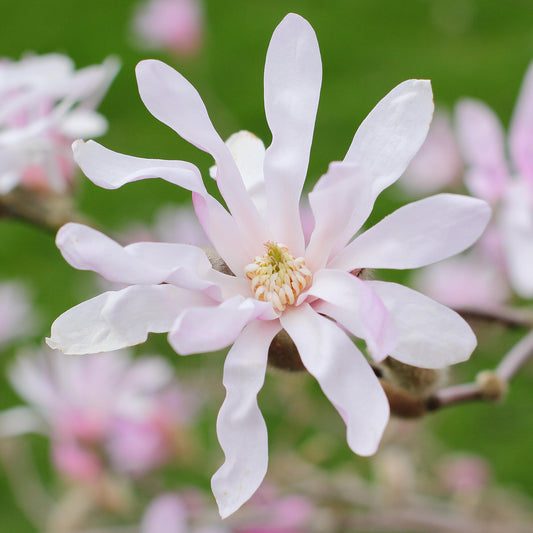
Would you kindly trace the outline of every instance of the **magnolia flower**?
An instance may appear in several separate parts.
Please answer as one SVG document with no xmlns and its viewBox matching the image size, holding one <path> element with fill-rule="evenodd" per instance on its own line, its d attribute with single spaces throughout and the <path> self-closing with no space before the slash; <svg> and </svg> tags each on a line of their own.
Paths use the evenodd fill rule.
<svg viewBox="0 0 533 533">
<path fill-rule="evenodd" d="M 192 56 L 201 48 L 203 33 L 203 10 L 199 0 L 149 0 L 138 6 L 133 21 L 133 29 L 142 42 L 149 47 L 166 49 L 181 56 Z"/>
<path fill-rule="evenodd" d="M 11 281 L 0 283 L 0 348 L 16 339 L 32 333 L 36 322 L 36 318 L 32 309 L 28 292 L 25 286 L 20 283 Z"/>
<path fill-rule="evenodd" d="M 174 452 L 178 430 L 186 425 L 191 415 L 190 401 L 173 380 L 172 368 L 162 359 L 152 356 L 133 360 L 127 351 L 118 352 L 109 357 L 102 355 L 89 355 L 82 358 L 70 358 L 58 352 L 48 351 L 20 354 L 9 372 L 9 379 L 18 394 L 28 402 L 29 408 L 17 407 L 0 415 L 0 435 L 15 435 L 34 430 L 48 435 L 52 442 L 52 456 L 56 468 L 65 475 L 79 481 L 90 482 L 102 475 L 109 464 L 114 471 L 136 474 L 143 474 L 165 462 Z"/>
<path fill-rule="evenodd" d="M 107 128 L 106 119 L 94 110 L 104 95 L 118 68 L 117 60 L 109 58 L 100 65 L 95 65 L 76 71 L 71 59 L 64 55 L 51 54 L 40 56 L 29 55 L 17 62 L 6 59 L 0 60 L 0 191 L 4 195 L 20 184 L 26 187 L 61 192 L 68 188 L 74 172 L 74 165 L 70 148 L 72 141 L 80 137 L 89 138 L 103 134 Z"/>
<path fill-rule="evenodd" d="M 66 260 L 76 268 L 95 271 L 111 281 L 129 284 L 124 290 L 106 292 L 67 311 L 53 323 L 49 345 L 72 354 L 116 349 L 145 341 L 149 332 L 168 332 L 169 342 L 179 354 L 215 351 L 233 344 L 226 358 L 223 381 L 228 393 L 218 415 L 217 431 L 226 459 L 211 481 L 222 517 L 232 514 L 255 492 L 266 472 L 268 460 L 266 426 L 255 397 L 263 385 L 270 342 L 283 328 L 295 343 L 302 361 L 346 423 L 348 445 L 356 454 L 374 454 L 389 416 L 388 400 L 366 359 L 348 335 L 364 338 L 371 354 L 377 362 L 389 354 L 402 362 L 428 368 L 442 367 L 467 359 L 477 343 L 471 329 L 456 313 L 418 293 L 395 283 L 361 280 L 355 274 L 364 268 L 414 269 L 457 253 L 474 242 L 486 225 L 491 212 L 484 201 L 446 193 L 404 206 L 350 242 L 367 218 L 379 193 L 401 175 L 427 134 L 433 110 L 430 82 L 410 79 L 392 90 L 376 107 L 359 128 L 344 160 L 331 165 L 308 196 L 316 225 L 306 246 L 298 207 L 306 174 L 321 83 L 321 62 L 315 34 L 307 21 L 290 13 L 275 30 L 267 55 L 265 71 L 265 112 L 274 139 L 266 152 L 262 142 L 246 133 L 230 149 L 216 133 L 201 98 L 192 85 L 170 67 L 156 60 L 143 61 L 136 67 L 140 96 L 153 115 L 216 159 L 216 182 L 227 206 L 227 210 L 207 192 L 198 169 L 188 162 L 142 159 L 115 153 L 92 141 L 74 143 L 75 158 L 89 179 L 110 190 L 140 179 L 160 177 L 192 191 L 196 213 L 210 241 L 227 266 L 224 273 L 213 268 L 202 248 L 174 243 L 135 243 L 124 248 L 94 229 L 78 224 L 67 224 L 58 232 L 57 243 Z M 245 183 L 260 179 L 264 194 L 249 195 Z"/>
</svg>

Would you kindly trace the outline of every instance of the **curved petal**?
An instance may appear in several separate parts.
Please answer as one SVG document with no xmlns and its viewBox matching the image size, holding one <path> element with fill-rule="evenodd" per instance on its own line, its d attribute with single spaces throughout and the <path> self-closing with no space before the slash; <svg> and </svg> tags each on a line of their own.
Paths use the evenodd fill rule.
<svg viewBox="0 0 533 533">
<path fill-rule="evenodd" d="M 168 282 L 188 289 L 203 290 L 214 287 L 213 283 L 206 281 L 206 277 L 212 269 L 211 264 L 204 251 L 195 246 L 175 243 L 159 243 L 155 242 L 137 243 L 124 247 L 98 231 L 78 223 L 67 223 L 57 232 L 56 243 L 66 261 L 77 269 L 94 271 L 110 281 L 122 283 L 144 285 Z"/>
<path fill-rule="evenodd" d="M 155 333 L 169 332 L 180 312 L 189 307 L 203 305 L 213 305 L 213 301 L 201 293 L 183 290 L 171 285 L 135 285 L 116 292 L 107 292 L 71 308 L 55 320 L 51 328 L 51 336 L 45 340 L 51 348 L 60 350 L 68 354 L 83 354 L 110 351 L 144 342 L 150 332 Z"/>
<path fill-rule="evenodd" d="M 395 283 L 376 281 L 366 281 L 378 295 L 389 311 L 395 324 L 399 341 L 396 348 L 389 354 L 394 358 L 404 363 L 418 367 L 436 369 L 445 367 L 468 359 L 478 343 L 470 327 L 456 312 L 413 290 Z"/>
<path fill-rule="evenodd" d="M 143 60 L 136 66 L 136 73 L 140 96 L 147 108 L 153 116 L 173 129 L 186 140 L 213 156 L 217 165 L 217 181 L 219 189 L 231 212 L 236 218 L 243 235 L 247 235 L 252 242 L 257 239 L 263 242 L 263 230 L 258 213 L 246 190 L 238 169 L 228 148 L 213 127 L 202 99 L 194 87 L 179 73 L 161 61 L 153 60 Z"/>
<path fill-rule="evenodd" d="M 330 164 L 327 173 L 321 177 L 317 184 L 309 195 L 309 201 L 315 223 L 305 255 L 306 263 L 311 272 L 325 267 L 330 257 L 340 250 L 360 228 L 371 212 L 373 206 L 372 183 L 367 174 L 362 174 L 356 166 L 335 162 Z"/>
<path fill-rule="evenodd" d="M 499 199 L 509 181 L 509 175 L 505 155 L 504 133 L 499 120 L 495 113 L 486 105 L 480 101 L 472 99 L 463 99 L 457 105 L 455 111 L 455 119 L 459 144 L 469 168 L 465 178 L 465 182 L 472 193 L 492 203 Z"/>
<path fill-rule="evenodd" d="M 531 140 L 533 137 L 533 63 L 529 66 L 524 78 L 516 106 L 513 115 L 510 128 L 509 139 L 509 146 L 513 162 L 517 171 L 523 176 L 533 185 L 533 146 L 531 146 Z"/>
<path fill-rule="evenodd" d="M 225 462 L 212 477 L 211 486 L 218 504 L 221 517 L 225 518 L 234 512 L 253 495 L 261 483 L 266 473 L 268 461 L 268 440 L 265 422 L 257 404 L 257 395 L 263 385 L 268 356 L 268 349 L 273 338 L 280 330 L 279 322 L 266 322 L 256 321 L 245 327 L 226 357 L 223 382 L 227 392 L 217 420 L 217 435 L 225 456 Z"/>
<path fill-rule="evenodd" d="M 367 456 L 375 453 L 389 418 L 389 405 L 384 392 L 372 369 L 362 354 L 342 330 L 332 321 L 319 315 L 305 303 L 297 308 L 286 310 L 280 319 L 282 325 L 296 345 L 303 363 L 309 372 L 316 378 L 325 394 L 341 415 L 347 426 L 347 442 L 351 449 L 359 455 Z"/>
<path fill-rule="evenodd" d="M 491 209 L 485 201 L 463 195 L 439 194 L 401 207 L 358 237 L 340 252 L 330 263 L 329 267 L 344 270 L 350 270 L 363 267 L 372 268 L 410 269 L 431 264 L 461 252 L 476 241 L 485 229 L 491 216 Z"/>
<path fill-rule="evenodd" d="M 330 270 L 321 270 L 314 275 L 312 285 L 307 293 L 323 300 L 312 304 L 313 310 L 330 316 L 354 335 L 365 340 L 373 357 L 377 361 L 383 360 L 395 346 L 397 342 L 395 327 L 386 308 L 379 298 L 366 283 L 355 276 L 345 272 Z"/>
<path fill-rule="evenodd" d="M 529 188 L 529 183 L 521 182 L 508 187 L 499 212 L 499 223 L 501 230 L 504 249 L 510 283 L 516 293 L 525 298 L 533 298 L 533 207 L 532 194 Z"/>
<path fill-rule="evenodd" d="M 168 336 L 169 342 L 176 352 L 182 355 L 210 352 L 225 348 L 236 339 L 245 325 L 259 317 L 266 316 L 270 319 L 276 318 L 271 304 L 267 302 L 260 302 L 250 298 L 245 299 L 241 296 L 236 296 L 215 307 L 195 307 L 185 310 L 177 319 Z"/>
<path fill-rule="evenodd" d="M 428 80 L 407 80 L 393 89 L 378 103 L 359 127 L 344 160 L 345 162 L 359 166 L 363 173 L 368 172 L 374 179 L 374 197 L 378 196 L 380 192 L 396 181 L 404 172 L 412 158 L 422 145 L 428 132 L 434 108 L 431 84 Z"/>
</svg>

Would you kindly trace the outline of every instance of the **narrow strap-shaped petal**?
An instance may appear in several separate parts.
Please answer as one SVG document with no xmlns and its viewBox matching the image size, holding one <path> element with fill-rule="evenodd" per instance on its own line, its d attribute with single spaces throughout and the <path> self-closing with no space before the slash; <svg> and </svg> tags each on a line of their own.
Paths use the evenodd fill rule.
<svg viewBox="0 0 533 533">
<path fill-rule="evenodd" d="M 362 354 L 344 332 L 333 322 L 315 312 L 309 305 L 305 303 L 298 307 L 284 312 L 280 319 L 282 325 L 296 345 L 302 361 L 306 368 L 317 380 L 325 394 L 343 418 L 347 427 L 347 442 L 351 449 L 359 455 L 366 456 L 375 454 L 389 417 L 389 405 L 383 389 L 369 364 Z"/>
<path fill-rule="evenodd" d="M 517 103 L 514 111 L 511 123 L 509 137 L 509 146 L 514 165 L 518 172 L 533 185 L 533 146 L 531 140 L 533 137 L 533 62 L 529 67 L 524 78 Z"/>
<path fill-rule="evenodd" d="M 322 176 L 313 190 L 309 195 L 309 201 L 315 223 L 305 255 L 306 263 L 312 272 L 325 267 L 330 257 L 334 256 L 353 236 L 360 228 L 371 212 L 374 200 L 372 190 L 372 183 L 367 174 L 362 174 L 356 166 L 337 162 L 331 163 L 326 174 Z"/>
<path fill-rule="evenodd" d="M 203 305 L 212 305 L 214 302 L 202 293 L 183 290 L 168 284 L 162 285 L 134 285 L 119 291 L 107 292 L 84 302 L 70 309 L 57 318 L 52 325 L 50 338 L 45 340 L 52 349 L 57 349 L 69 354 L 83 354 L 110 351 L 144 342 L 150 332 L 157 333 L 168 332 L 181 311 L 189 307 Z"/>
<path fill-rule="evenodd" d="M 492 203 L 499 200 L 510 179 L 505 154 L 504 132 L 497 116 L 488 106 L 479 100 L 471 99 L 463 99 L 455 107 L 455 117 L 457 134 L 460 147 L 468 167 L 465 177 L 465 182 L 471 193 Z"/>
<path fill-rule="evenodd" d="M 116 189 L 128 183 L 144 179 L 160 178 L 189 190 L 199 198 L 194 202 L 202 205 L 200 220 L 203 228 L 220 255 L 234 272 L 242 271 L 256 252 L 255 246 L 250 248 L 239 238 L 240 230 L 231 215 L 224 209 L 220 203 L 207 193 L 198 169 L 189 162 L 146 159 L 125 155 L 112 151 L 93 141 L 86 142 L 79 140 L 73 144 L 74 158 L 87 177 L 97 185 L 107 189 Z M 236 239 L 239 245 L 235 245 Z"/>
<path fill-rule="evenodd" d="M 212 124 L 203 101 L 194 87 L 180 74 L 165 63 L 155 60 L 144 60 L 137 65 L 136 70 L 139 92 L 144 104 L 153 116 L 171 128 L 186 140 L 212 155 L 217 165 L 217 181 L 219 189 L 230 210 L 242 231 L 251 241 L 258 240 L 263 241 L 263 230 L 258 213 L 247 192 L 236 164 L 228 148 L 218 134 Z"/>
<path fill-rule="evenodd" d="M 383 302 L 389 311 L 395 324 L 398 335 L 398 344 L 390 355 L 403 363 L 423 368 L 443 368 L 453 364 L 467 360 L 470 356 L 477 344 L 476 338 L 469 325 L 456 312 L 413 290 L 395 283 L 376 281 L 367 281 Z"/>
<path fill-rule="evenodd" d="M 354 335 L 365 340 L 373 357 L 377 361 L 383 360 L 395 346 L 397 341 L 395 327 L 389 314 L 383 303 L 370 287 L 366 283 L 355 276 L 345 272 L 332 270 L 321 270 L 313 275 L 313 284 L 307 292 L 323 301 L 313 302 L 312 307 L 317 311 L 333 318 Z"/>
<path fill-rule="evenodd" d="M 348 271 L 358 268 L 378 268 L 407 269 L 425 266 L 459 253 L 476 241 L 485 229 L 491 216 L 491 209 L 485 201 L 463 195 L 447 194 L 439 194 L 401 207 L 355 239 L 330 262 L 329 267 Z"/>
<path fill-rule="evenodd" d="M 304 241 L 299 215 L 299 201 L 307 171 L 322 78 L 322 69 L 318 43 L 313 29 L 306 20 L 296 14 L 288 14 L 274 31 L 268 50 L 265 67 L 264 84 L 264 93 L 266 117 L 272 134 L 272 143 L 266 152 L 264 165 L 265 181 L 269 219 L 271 223 L 272 238 L 285 244 L 295 255 L 303 255 Z"/>
<path fill-rule="evenodd" d="M 241 296 L 236 296 L 215 307 L 211 306 L 193 307 L 186 310 L 178 317 L 168 336 L 169 344 L 181 355 L 210 352 L 222 349 L 233 343 L 245 326 L 258 317 L 277 318 L 271 304 L 267 302 L 260 302 L 251 298 L 245 299 Z"/>
<path fill-rule="evenodd" d="M 504 197 L 498 217 L 501 232 L 510 283 L 515 292 L 524 298 L 533 298 L 533 205 L 532 194 L 528 183 L 521 181 L 509 186 Z"/>
<path fill-rule="evenodd" d="M 363 172 L 369 172 L 374 178 L 374 196 L 378 196 L 380 192 L 393 183 L 403 174 L 413 156 L 417 153 L 427 135 L 434 108 L 431 85 L 428 80 L 407 80 L 393 89 L 378 103 L 357 130 L 344 161 L 359 166 Z"/>
<path fill-rule="evenodd" d="M 268 462 L 268 440 L 265 422 L 257 404 L 257 395 L 263 385 L 268 356 L 268 349 L 273 338 L 281 329 L 278 321 L 267 322 L 255 321 L 247 326 L 240 335 L 226 357 L 223 382 L 227 392 L 217 420 L 217 435 L 225 456 L 225 462 L 214 475 L 211 482 L 212 489 L 218 504 L 221 517 L 225 518 L 234 512 L 254 494 L 266 474 Z"/>
</svg>

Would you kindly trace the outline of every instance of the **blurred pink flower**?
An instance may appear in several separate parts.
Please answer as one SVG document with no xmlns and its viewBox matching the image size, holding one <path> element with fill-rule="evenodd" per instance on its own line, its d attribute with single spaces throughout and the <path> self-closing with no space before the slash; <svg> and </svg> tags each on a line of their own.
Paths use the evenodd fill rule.
<svg viewBox="0 0 533 533">
<path fill-rule="evenodd" d="M 11 281 L 4 281 L 0 286 L 0 348 L 19 338 L 30 334 L 33 332 L 36 321 L 28 291 L 25 286 L 19 282 Z"/>
<path fill-rule="evenodd" d="M 165 49 L 181 56 L 192 56 L 198 52 L 202 44 L 204 27 L 203 10 L 199 0 L 148 0 L 138 6 L 133 19 L 133 27 L 134 31 L 144 45 L 149 47 Z"/>
<path fill-rule="evenodd" d="M 142 474 L 167 461 L 174 451 L 173 435 L 187 424 L 192 413 L 190 400 L 178 387 L 174 380 L 172 368 L 162 359 L 155 356 L 133 359 L 127 351 L 120 351 L 107 358 L 104 353 L 75 358 L 67 357 L 58 352 L 47 350 L 42 352 L 20 354 L 10 370 L 9 378 L 17 393 L 28 402 L 36 417 L 34 430 L 44 432 L 52 439 L 52 454 L 55 465 L 63 474 L 80 481 L 90 482 L 103 473 L 108 462 L 114 471 Z M 31 430 L 27 423 L 24 431 Z"/>
<path fill-rule="evenodd" d="M 87 176 L 98 185 L 112 189 L 140 179 L 160 177 L 192 191 L 196 213 L 213 246 L 234 276 L 214 269 L 201 248 L 175 243 L 137 243 L 122 247 L 98 231 L 79 224 L 67 224 L 58 232 L 57 243 L 67 261 L 76 268 L 95 271 L 111 281 L 129 284 L 124 290 L 106 292 L 64 313 L 53 323 L 49 345 L 73 354 L 116 349 L 145 341 L 149 332 L 168 332 L 169 343 L 181 354 L 215 351 L 233 344 L 226 358 L 223 381 L 228 393 L 218 416 L 217 431 L 226 459 L 211 481 L 222 517 L 232 514 L 256 491 L 266 473 L 268 461 L 266 425 L 255 398 L 263 384 L 270 342 L 283 329 L 292 337 L 303 363 L 347 424 L 347 443 L 356 454 L 369 455 L 375 453 L 390 412 L 386 397 L 369 363 L 345 332 L 364 339 L 373 357 L 378 361 L 389 355 L 403 362 L 426 368 L 440 368 L 469 358 L 477 340 L 467 323 L 451 310 L 414 291 L 394 283 L 362 280 L 350 273 L 366 268 L 408 269 L 427 265 L 463 251 L 480 236 L 491 214 L 485 201 L 457 195 L 439 195 L 402 207 L 350 242 L 371 212 L 378 194 L 398 179 L 426 136 L 433 110 L 432 93 L 428 80 L 410 80 L 400 84 L 381 100 L 359 128 L 343 162 L 332 163 L 308 197 L 316 225 L 306 246 L 299 205 L 307 169 L 322 77 L 320 55 L 314 31 L 303 18 L 290 13 L 276 29 L 268 50 L 265 71 L 265 110 L 274 140 L 265 152 L 259 139 L 242 134 L 230 148 L 216 133 L 199 94 L 178 72 L 156 60 L 142 61 L 136 69 L 141 97 L 152 114 L 215 158 L 216 182 L 230 212 L 207 192 L 198 169 L 188 162 L 143 159 L 115 153 L 92 141 L 75 143 L 75 158 Z M 248 172 L 264 181 L 250 193 Z"/>
<path fill-rule="evenodd" d="M 0 194 L 6 194 L 20 184 L 29 188 L 62 192 L 70 186 L 75 169 L 70 146 L 75 139 L 99 136 L 107 130 L 107 121 L 94 110 L 107 90 L 118 69 L 118 62 L 111 57 L 102 63 L 75 71 L 72 60 L 66 56 L 58 54 L 50 54 L 42 56 L 28 55 L 17 61 L 0 59 Z"/>
<path fill-rule="evenodd" d="M 491 478 L 490 468 L 487 462 L 480 457 L 471 455 L 460 455 L 456 456 L 451 456 L 442 461 L 438 470 L 444 487 L 451 492 L 456 493 L 478 492 L 486 488 Z"/>
<path fill-rule="evenodd" d="M 450 186 L 457 185 L 461 178 L 463 169 L 463 159 L 452 127 L 450 118 L 447 113 L 440 111 L 435 114 L 426 140 L 407 168 L 404 174 L 398 183 L 412 193 L 422 196 L 437 192 Z"/>
</svg>

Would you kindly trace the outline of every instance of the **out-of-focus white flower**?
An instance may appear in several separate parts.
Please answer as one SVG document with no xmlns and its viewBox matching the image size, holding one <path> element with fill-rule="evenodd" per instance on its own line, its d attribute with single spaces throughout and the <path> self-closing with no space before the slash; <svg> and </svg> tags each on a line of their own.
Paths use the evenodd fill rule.
<svg viewBox="0 0 533 533">
<path fill-rule="evenodd" d="M 101 64 L 75 70 L 72 60 L 66 56 L 58 54 L 41 55 L 28 55 L 17 61 L 6 59 L 0 60 L 0 194 L 6 194 L 20 184 L 30 188 L 61 192 L 69 187 L 75 168 L 70 147 L 73 140 L 103 135 L 107 128 L 107 120 L 95 110 L 119 68 L 116 58 L 108 58 Z"/>
<path fill-rule="evenodd" d="M 0 434 L 16 434 L 14 417 L 17 413 L 21 416 L 20 433 L 32 430 L 45 433 L 51 439 L 54 464 L 63 474 L 78 480 L 89 482 L 101 475 L 110 464 L 113 471 L 142 474 L 162 464 L 175 453 L 176 438 L 191 416 L 191 399 L 183 393 L 174 380 L 172 369 L 163 359 L 153 356 L 133 360 L 127 351 L 121 351 L 108 358 L 103 354 L 72 358 L 58 352 L 47 350 L 20 354 L 9 372 L 9 379 L 18 394 L 28 402 L 29 409 L 15 408 L 13 416 L 9 411 L 3 413 L 4 432 L 0 422 Z M 33 426 L 28 422 L 33 411 Z"/>
<path fill-rule="evenodd" d="M 29 295 L 27 289 L 20 282 L 4 282 L 0 284 L 0 348 L 16 339 L 26 335 L 31 334 L 34 328 L 36 319 L 32 307 Z"/>
<path fill-rule="evenodd" d="M 403 362 L 426 368 L 439 368 L 467 359 L 477 343 L 471 329 L 456 313 L 416 292 L 395 283 L 361 280 L 354 274 L 365 268 L 409 269 L 427 265 L 460 252 L 476 240 L 487 224 L 491 211 L 484 201 L 457 195 L 438 195 L 403 207 L 351 241 L 371 212 L 377 195 L 398 179 L 426 137 L 433 110 L 430 82 L 412 79 L 399 85 L 382 99 L 359 128 L 343 162 L 332 163 L 308 197 L 315 224 L 309 242 L 305 243 L 299 204 L 308 164 L 321 83 L 321 63 L 316 36 L 307 21 L 292 13 L 276 28 L 267 53 L 265 72 L 265 111 L 274 140 L 265 152 L 260 140 L 245 133 L 230 147 L 217 135 L 198 92 L 181 75 L 160 61 L 141 61 L 136 70 L 142 99 L 153 115 L 216 159 L 216 182 L 230 212 L 207 192 L 198 169 L 188 162 L 142 159 L 115 153 L 92 141 L 75 143 L 75 158 L 85 173 L 95 184 L 112 189 L 137 180 L 158 176 L 192 191 L 196 213 L 214 248 L 230 270 L 231 275 L 214 269 L 204 252 L 196 246 L 170 243 L 135 243 L 124 248 L 96 230 L 77 224 L 67 224 L 58 232 L 57 243 L 67 261 L 77 268 L 94 271 L 111 281 L 129 284 L 125 289 L 105 293 L 67 311 L 53 323 L 49 345 L 71 353 L 105 351 L 144 342 L 149 332 L 169 332 L 168 340 L 179 354 L 214 351 L 233 344 L 226 358 L 223 381 L 228 393 L 218 417 L 217 433 L 227 460 L 213 477 L 212 486 L 222 517 L 233 513 L 255 492 L 266 472 L 268 459 L 266 426 L 255 399 L 264 381 L 270 342 L 283 329 L 295 343 L 304 366 L 314 376 L 347 425 L 347 441 L 352 451 L 365 456 L 375 453 L 389 415 L 388 403 L 374 372 L 346 332 L 364 339 L 377 362 L 389 355 Z M 264 194 L 247 192 L 250 176 L 264 181 Z"/>
<path fill-rule="evenodd" d="M 180 56 L 192 56 L 198 52 L 202 44 L 203 39 L 204 23 L 203 9 L 200 0 L 148 0 L 138 6 L 133 19 L 133 30 L 144 46 L 168 50 Z"/>
</svg>

